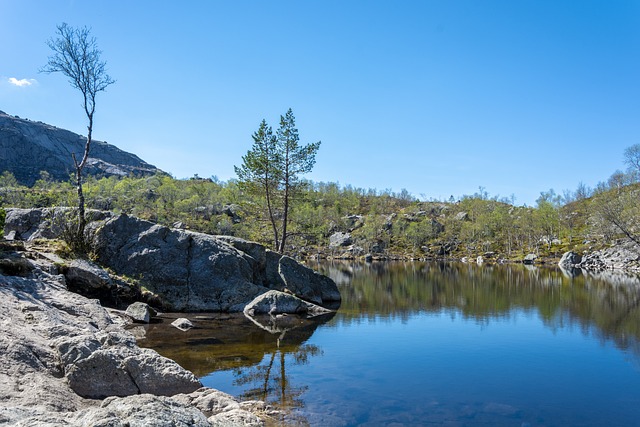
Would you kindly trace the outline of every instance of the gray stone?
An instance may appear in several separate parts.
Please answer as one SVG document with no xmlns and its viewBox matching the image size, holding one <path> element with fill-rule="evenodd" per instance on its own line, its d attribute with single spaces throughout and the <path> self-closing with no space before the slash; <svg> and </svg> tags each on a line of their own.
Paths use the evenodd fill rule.
<svg viewBox="0 0 640 427">
<path fill-rule="evenodd" d="M 148 393 L 156 395 L 170 396 L 180 393 L 188 393 L 199 389 L 202 385 L 192 372 L 186 370 L 172 360 L 162 356 L 153 350 L 149 349 L 141 349 L 137 353 L 124 359 L 123 364 L 124 368 L 130 376 L 141 393 Z"/>
<path fill-rule="evenodd" d="M 113 396 L 126 396 L 143 393 L 149 393 L 157 395 L 169 395 L 194 391 L 202 385 L 191 372 L 187 371 L 174 362 L 149 349 L 141 349 L 135 345 L 135 340 L 128 334 L 120 332 L 112 332 L 94 337 L 76 337 L 60 342 L 58 346 L 69 385 L 74 392 L 83 397 L 97 399 Z"/>
<path fill-rule="evenodd" d="M 125 314 L 132 318 L 135 322 L 144 323 L 149 323 L 150 319 L 157 314 L 148 304 L 141 302 L 135 302 L 127 307 Z"/>
<path fill-rule="evenodd" d="M 535 254 L 529 253 L 531 254 L 527 254 L 523 260 L 524 265 L 525 264 L 530 265 L 534 264 L 538 256 Z"/>
<path fill-rule="evenodd" d="M 243 418 L 248 423 L 256 423 L 261 413 L 268 414 L 264 406 L 230 404 L 222 395 L 204 388 L 193 374 L 152 350 L 139 348 L 132 336 L 112 321 L 110 313 L 96 302 L 66 290 L 64 276 L 46 273 L 52 269 L 44 258 L 27 277 L 0 276 L 0 379 L 0 425 L 28 427 L 75 426 L 131 427 L 172 426 L 210 426 L 207 417 L 216 416 L 215 422 L 221 425 L 233 425 Z M 203 406 L 205 402 L 210 409 L 218 408 L 205 414 L 195 406 Z M 184 401 L 180 397 L 200 390 L 190 401 Z M 176 399 L 154 395 L 176 395 Z M 240 419 L 239 410 L 247 411 Z"/>
<path fill-rule="evenodd" d="M 348 246 L 352 244 L 351 234 L 347 233 L 338 232 L 331 235 L 329 239 L 329 246 L 333 248 L 344 246 Z"/>
<path fill-rule="evenodd" d="M 209 427 L 210 425 L 203 413 L 194 407 L 186 405 L 171 398 L 146 394 L 126 397 L 112 397 L 105 399 L 99 409 L 88 411 L 83 414 L 78 414 L 78 421 L 82 420 L 83 425 L 89 426 L 130 427 L 148 427 L 163 426 L 186 427 Z"/>
<path fill-rule="evenodd" d="M 233 223 L 240 223 L 242 219 L 241 216 L 242 209 L 240 205 L 236 204 L 231 204 L 229 205 L 225 205 L 222 210 L 222 213 L 230 217 L 231 218 Z"/>
<path fill-rule="evenodd" d="M 469 216 L 467 212 L 459 212 L 453 217 L 458 221 L 467 221 L 469 220 Z"/>
<path fill-rule="evenodd" d="M 194 327 L 193 323 L 189 320 L 185 318 L 179 318 L 177 319 L 171 323 L 171 325 L 183 331 L 186 331 Z"/>
<path fill-rule="evenodd" d="M 246 306 L 244 310 L 245 315 L 252 316 L 259 314 L 267 314 L 274 315 L 286 313 L 305 314 L 309 314 L 314 315 L 327 313 L 331 311 L 314 304 L 302 300 L 293 295 L 279 291 L 271 290 L 257 297 Z"/>
<path fill-rule="evenodd" d="M 85 358 L 82 358 L 74 363 L 66 366 L 66 377 L 72 390 L 80 396 L 95 399 L 102 399 L 109 396 L 127 396 L 141 393 L 139 389 L 122 365 L 124 359 L 123 355 L 115 350 L 107 349 L 98 349 Z"/>
<path fill-rule="evenodd" d="M 568 251 L 563 254 L 558 264 L 561 267 L 567 269 L 573 268 L 582 261 L 582 256 L 572 251 Z"/>
<path fill-rule="evenodd" d="M 95 244 L 98 261 L 121 274 L 137 277 L 147 288 L 161 299 L 165 309 L 177 311 L 241 311 L 246 304 L 266 289 L 262 286 L 253 283 L 255 272 L 259 267 L 253 258 L 212 236 L 183 230 L 176 230 L 124 215 L 106 221 L 97 231 L 95 237 Z"/>
<path fill-rule="evenodd" d="M 314 303 L 318 305 L 326 305 L 333 302 L 341 301 L 341 296 L 336 284 L 329 278 L 320 274 L 288 257 L 284 256 L 279 260 L 279 273 L 287 290 L 300 298 Z"/>
<path fill-rule="evenodd" d="M 332 305 L 341 299 L 334 282 L 291 259 L 265 249 L 262 245 L 233 237 L 208 235 L 184 230 L 173 229 L 125 215 L 113 216 L 108 213 L 96 212 L 95 220 L 87 224 L 98 263 L 113 270 L 117 274 L 134 278 L 149 291 L 148 297 L 164 310 L 179 311 L 220 311 L 239 312 L 254 298 L 270 289 L 289 290 L 301 298 L 323 305 Z M 93 264 L 80 262 L 67 269 L 70 284 L 83 283 L 76 289 L 86 295 L 110 302 L 135 299 L 139 292 L 137 288 L 127 287 L 121 280 L 109 279 L 108 274 Z M 10 209 L 7 216 L 11 220 L 7 223 L 23 238 L 32 239 L 36 236 L 42 236 L 45 229 L 52 232 L 50 218 L 66 211 L 41 209 L 30 210 Z M 138 319 L 145 321 L 146 315 L 140 315 Z"/>
<path fill-rule="evenodd" d="M 37 239 L 48 239 L 61 238 L 64 226 L 75 216 L 75 212 L 74 208 L 59 207 L 57 208 L 40 208 L 28 209 L 10 208 L 6 209 L 6 215 L 4 231 L 4 235 L 11 234 L 14 240 L 18 240 L 31 241 Z M 86 214 L 89 221 L 102 221 L 111 216 L 110 212 L 87 210 Z"/>
<path fill-rule="evenodd" d="M 113 284 L 108 273 L 104 270 L 90 261 L 82 259 L 77 259 L 70 262 L 64 274 L 68 284 L 75 289 L 100 289 L 104 288 L 109 289 L 113 287 Z"/>
</svg>

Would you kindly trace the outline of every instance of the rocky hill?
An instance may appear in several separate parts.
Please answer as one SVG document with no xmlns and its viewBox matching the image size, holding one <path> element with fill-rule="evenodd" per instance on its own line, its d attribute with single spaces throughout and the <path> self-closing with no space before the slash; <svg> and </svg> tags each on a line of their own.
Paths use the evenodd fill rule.
<svg viewBox="0 0 640 427">
<path fill-rule="evenodd" d="M 78 159 L 82 158 L 86 137 L 43 123 L 12 116 L 0 111 L 0 171 L 10 171 L 20 183 L 30 186 L 40 177 L 40 171 L 47 171 L 53 180 L 68 180 L 69 174 L 75 171 L 71 154 L 75 152 Z M 162 172 L 156 167 L 145 162 L 135 155 L 124 151 L 108 143 L 94 140 L 91 147 L 90 158 L 85 171 L 89 174 L 99 176 L 108 176 L 148 175 Z"/>
</svg>

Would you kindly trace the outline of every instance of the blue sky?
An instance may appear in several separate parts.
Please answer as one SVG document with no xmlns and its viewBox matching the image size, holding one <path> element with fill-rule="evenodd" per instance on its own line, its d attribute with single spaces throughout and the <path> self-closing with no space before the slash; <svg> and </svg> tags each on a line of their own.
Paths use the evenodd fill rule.
<svg viewBox="0 0 640 427">
<path fill-rule="evenodd" d="M 640 1 L 562 1 L 558 0 L 454 1 L 248 1 L 0 0 L 0 110 L 85 134 L 87 128 L 80 97 L 62 75 L 38 73 L 50 53 L 45 43 L 60 22 L 91 27 L 116 84 L 98 96 L 94 135 L 138 156 L 179 178 L 216 175 L 223 180 L 235 177 L 233 168 L 251 146 L 251 135 L 264 117 L 275 129 L 280 115 L 293 108 L 302 143 L 322 141 L 315 168 L 307 178 L 367 188 L 407 190 L 419 198 L 440 199 L 476 193 L 481 185 L 492 195 L 515 196 L 517 204 L 533 204 L 541 191 L 575 189 L 580 181 L 591 187 L 623 167 L 623 149 L 640 141 Z"/>
</svg>

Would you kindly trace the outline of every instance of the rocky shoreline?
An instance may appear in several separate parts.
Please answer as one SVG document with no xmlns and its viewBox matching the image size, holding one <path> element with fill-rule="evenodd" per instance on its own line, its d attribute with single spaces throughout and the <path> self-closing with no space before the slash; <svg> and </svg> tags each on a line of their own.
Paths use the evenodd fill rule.
<svg viewBox="0 0 640 427">
<path fill-rule="evenodd" d="M 371 254 L 357 255 L 358 252 L 350 249 L 342 250 L 334 250 L 319 251 L 308 256 L 313 260 L 326 260 L 372 262 L 402 261 L 441 262 L 455 262 L 485 264 L 517 264 L 540 265 L 558 265 L 564 268 L 576 268 L 591 272 L 613 271 L 617 272 L 640 273 L 640 246 L 627 239 L 619 239 L 607 247 L 598 249 L 593 249 L 580 253 L 575 251 L 559 252 L 557 256 L 548 256 L 540 257 L 532 252 L 517 258 L 506 258 L 494 252 L 486 252 L 472 256 L 435 255 L 393 254 Z"/>
<path fill-rule="evenodd" d="M 57 241 L 64 233 L 59 220 L 69 213 L 64 209 L 8 209 L 4 232 L 8 240 L 0 241 L 0 330 L 0 426 L 261 426 L 274 424 L 273 417 L 283 415 L 259 401 L 241 402 L 222 392 L 204 387 L 193 373 L 153 350 L 140 348 L 135 339 L 125 328 L 133 319 L 125 311 L 101 305 L 123 308 L 129 303 L 143 300 L 158 308 L 189 312 L 206 311 L 244 312 L 247 317 L 263 314 L 276 317 L 284 313 L 294 313 L 307 318 L 323 314 L 340 305 L 340 294 L 334 282 L 289 258 L 267 250 L 259 244 L 229 237 L 213 236 L 168 228 L 135 218 L 106 212 L 93 212 L 89 228 L 96 262 L 80 259 L 69 259 L 59 253 L 61 244 Z"/>
<path fill-rule="evenodd" d="M 3 302 L 0 311 L 0 426 L 149 426 L 153 425 L 180 426 L 224 426 L 239 425 L 258 426 L 267 425 L 275 412 L 261 402 L 241 402 L 219 391 L 203 387 L 193 374 L 153 350 L 138 347 L 133 336 L 124 329 L 127 321 L 123 312 L 102 307 L 99 302 L 67 290 L 65 276 L 59 272 L 59 265 L 43 253 L 13 249 L 5 244 L 1 257 L 0 296 Z"/>
</svg>

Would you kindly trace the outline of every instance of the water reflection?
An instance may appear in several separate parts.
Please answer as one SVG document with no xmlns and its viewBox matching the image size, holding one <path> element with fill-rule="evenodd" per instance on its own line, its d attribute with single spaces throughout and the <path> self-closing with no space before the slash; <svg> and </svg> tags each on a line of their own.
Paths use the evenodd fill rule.
<svg viewBox="0 0 640 427">
<path fill-rule="evenodd" d="M 181 331 L 169 325 L 175 318 L 185 317 L 185 313 L 167 313 L 156 323 L 132 328 L 132 332 L 139 337 L 138 342 L 141 346 L 153 348 L 161 354 L 174 360 L 200 377 L 219 371 L 229 371 L 234 377 L 234 385 L 245 390 L 238 397 L 242 400 L 261 400 L 280 408 L 301 409 L 305 402 L 299 397 L 308 389 L 308 385 L 298 385 L 287 372 L 287 367 L 308 364 L 311 358 L 323 354 L 318 346 L 306 343 L 318 326 L 331 320 L 336 313 L 331 313 L 308 319 L 293 315 L 263 316 L 249 317 L 242 314 L 201 314 L 188 316 L 196 327 L 186 332 Z M 282 422 L 304 425 L 308 424 L 302 415 L 283 414 Z"/>
<path fill-rule="evenodd" d="M 339 283 L 344 298 L 337 321 L 342 323 L 359 322 L 365 319 L 404 319 L 421 312 L 437 312 L 443 309 L 454 309 L 465 317 L 484 322 L 506 316 L 514 309 L 536 310 L 550 329 L 577 324 L 587 333 L 594 334 L 604 340 L 612 340 L 620 349 L 631 350 L 639 357 L 638 344 L 640 337 L 640 276 L 611 271 L 595 273 L 579 270 L 569 271 L 558 268 L 517 265 L 479 265 L 456 263 L 385 263 L 359 264 L 337 262 L 320 264 L 313 266 Z"/>
<path fill-rule="evenodd" d="M 526 378 L 531 388 L 535 386 L 543 390 L 548 384 L 536 384 L 535 368 L 518 370 L 517 360 L 538 349 L 528 347 L 523 353 L 510 342 L 498 346 L 496 352 L 479 353 L 478 344 L 489 335 L 457 336 L 463 340 L 475 340 L 471 347 L 449 347 L 450 335 L 438 340 L 439 317 L 444 313 L 484 325 L 518 315 L 521 323 L 503 322 L 494 332 L 513 326 L 515 332 L 507 332 L 508 337 L 516 336 L 526 322 L 537 323 L 542 329 L 554 331 L 576 329 L 582 334 L 616 346 L 640 362 L 640 277 L 608 272 L 598 274 L 518 265 L 482 265 L 414 262 L 361 264 L 323 263 L 312 266 L 335 280 L 344 296 L 338 313 L 310 320 L 292 316 L 248 318 L 241 314 L 210 314 L 188 316 L 197 327 L 185 333 L 168 325 L 176 316 L 169 315 L 163 323 L 145 326 L 143 345 L 153 348 L 204 378 L 205 383 L 246 399 L 260 399 L 298 414 L 293 424 L 328 424 L 328 408 L 333 408 L 334 424 L 341 425 L 348 410 L 355 413 L 351 424 L 359 424 L 362 416 L 372 425 L 381 424 L 385 419 L 436 420 L 459 420 L 459 416 L 487 417 L 487 426 L 501 419 L 509 426 L 517 414 L 536 414 L 538 406 L 552 407 L 554 402 L 539 401 L 526 407 L 533 397 L 524 393 L 520 400 L 503 397 L 500 390 L 510 390 L 509 397 L 520 390 L 515 383 Z M 509 367 L 514 377 L 495 387 L 493 401 L 465 400 L 464 392 L 483 380 L 466 382 L 454 373 L 468 370 L 470 376 L 488 373 L 483 382 L 490 383 Z M 549 364 L 538 366 L 538 372 L 553 372 L 555 376 L 565 375 L 567 358 L 553 359 L 545 341 L 541 344 L 540 356 L 530 359 Z M 382 382 L 394 391 L 393 410 L 379 404 L 370 386 Z M 443 399 L 442 403 L 419 410 L 427 384 L 433 384 L 432 394 Z M 411 326 L 410 342 L 395 340 L 395 344 L 386 344 L 398 328 L 397 324 Z M 568 413 L 546 413 L 573 422 L 576 408 L 567 407 Z M 576 377 L 566 376 L 564 383 L 568 394 L 581 392 L 570 388 Z M 496 413 L 495 408 L 506 408 L 505 403 L 522 408 L 515 412 Z M 375 349 L 353 348 L 337 353 L 354 342 L 368 345 Z M 419 373 L 442 364 L 443 368 L 430 371 L 426 383 Z M 451 383 L 458 384 L 454 391 L 447 393 L 446 386 Z M 440 357 L 439 348 L 453 353 Z M 523 320 L 522 312 L 536 315 Z M 480 366 L 477 359 L 489 355 Z M 595 367 L 596 371 L 609 368 L 605 365 Z M 416 334 L 423 334 L 421 340 L 416 340 Z M 404 363 L 393 365 L 401 357 Z M 519 354 L 515 359 L 505 354 Z M 431 364 L 423 362 L 431 356 Z M 533 341 L 529 336 L 521 341 Z"/>
</svg>

